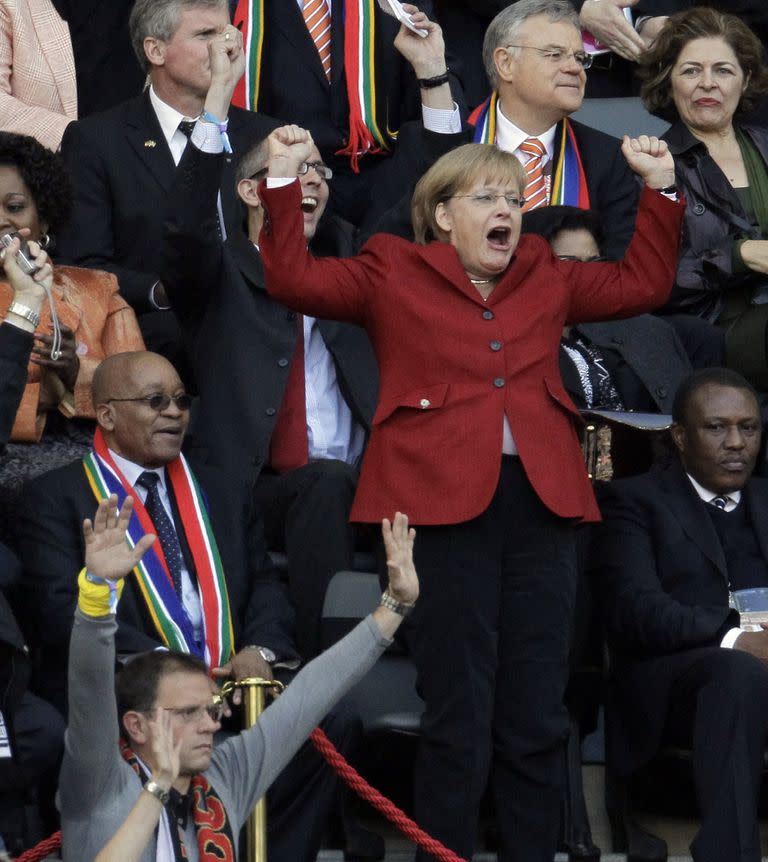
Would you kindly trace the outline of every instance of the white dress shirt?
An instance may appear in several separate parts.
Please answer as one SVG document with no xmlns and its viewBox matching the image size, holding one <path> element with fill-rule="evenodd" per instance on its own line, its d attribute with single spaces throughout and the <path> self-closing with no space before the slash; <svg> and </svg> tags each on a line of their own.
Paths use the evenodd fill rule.
<svg viewBox="0 0 768 862">
<path fill-rule="evenodd" d="M 166 473 L 164 468 L 149 469 L 136 464 L 119 455 L 110 449 L 109 451 L 116 465 L 127 481 L 133 488 L 135 494 L 143 504 L 146 500 L 148 492 L 143 486 L 136 484 L 139 477 L 144 471 L 156 473 L 160 478 L 158 489 L 161 502 L 172 523 L 176 524 L 166 485 Z M 195 637 L 199 641 L 203 640 L 203 626 L 202 605 L 197 586 L 189 573 L 182 554 L 181 569 L 182 595 L 182 604 L 192 625 Z"/>
<path fill-rule="evenodd" d="M 690 474 L 686 474 L 699 498 L 708 505 L 712 505 L 712 501 L 716 498 L 721 496 L 726 498 L 726 505 L 724 511 L 731 512 L 739 505 L 741 498 L 741 490 L 737 490 L 724 494 L 713 492 L 705 488 L 693 478 Z M 727 631 L 720 643 L 721 647 L 726 648 L 733 648 L 739 636 L 745 630 L 735 627 Z"/>
</svg>

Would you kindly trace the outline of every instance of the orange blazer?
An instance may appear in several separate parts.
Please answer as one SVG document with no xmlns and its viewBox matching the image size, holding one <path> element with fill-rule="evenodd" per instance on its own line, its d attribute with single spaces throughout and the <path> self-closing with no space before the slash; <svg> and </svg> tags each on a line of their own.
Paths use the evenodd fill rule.
<svg viewBox="0 0 768 862">
<path fill-rule="evenodd" d="M 59 379 L 33 363 L 29 362 L 27 382 L 11 433 L 11 441 L 38 442 L 44 430 L 46 413 L 40 408 L 44 374 L 48 379 L 47 399 L 53 390 L 58 398 L 58 409 L 67 417 L 95 418 L 91 397 L 91 381 L 96 367 L 108 355 L 125 351 L 144 350 L 144 344 L 134 312 L 119 295 L 117 281 L 114 275 L 106 272 L 76 267 L 55 266 L 53 292 L 59 323 L 70 327 L 75 334 L 80 365 L 74 392 L 67 392 Z M 13 291 L 7 282 L 0 282 L 0 317 L 4 319 L 12 300 Z M 48 303 L 44 300 L 38 330 L 47 334 L 51 333 L 51 319 Z"/>
<path fill-rule="evenodd" d="M 543 238 L 524 234 L 507 271 L 486 303 L 469 280 L 452 245 L 439 242 L 421 246 L 389 235 L 375 235 L 354 259 L 312 258 L 303 236 L 299 184 L 280 187 L 260 190 L 269 217 L 260 239 L 267 290 L 280 302 L 302 313 L 360 324 L 367 329 L 379 361 L 380 396 L 351 515 L 353 521 L 374 522 L 399 510 L 408 513 L 415 524 L 450 524 L 468 520 L 483 512 L 494 494 L 500 474 L 503 417 L 506 413 L 527 476 L 543 503 L 559 517 L 598 520 L 599 514 L 585 469 L 577 431 L 580 416 L 563 387 L 558 367 L 558 346 L 564 324 L 634 316 L 663 304 L 674 282 L 684 203 L 674 203 L 648 188 L 642 193 L 634 237 L 622 263 L 575 263 L 556 260 Z"/>
<path fill-rule="evenodd" d="M 68 26 L 60 17 L 50 0 L 0 0 L 0 126 L 3 130 L 33 136 L 50 149 L 58 150 L 65 127 L 77 117 L 77 96 L 74 58 Z"/>
</svg>

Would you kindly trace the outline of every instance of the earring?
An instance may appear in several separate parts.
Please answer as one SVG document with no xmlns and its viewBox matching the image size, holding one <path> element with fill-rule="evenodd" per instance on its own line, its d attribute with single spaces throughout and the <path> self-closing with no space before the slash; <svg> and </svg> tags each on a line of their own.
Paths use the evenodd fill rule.
<svg viewBox="0 0 768 862">
<path fill-rule="evenodd" d="M 40 246 L 44 251 L 49 247 L 51 240 L 49 233 L 45 233 L 37 240 Z"/>
</svg>

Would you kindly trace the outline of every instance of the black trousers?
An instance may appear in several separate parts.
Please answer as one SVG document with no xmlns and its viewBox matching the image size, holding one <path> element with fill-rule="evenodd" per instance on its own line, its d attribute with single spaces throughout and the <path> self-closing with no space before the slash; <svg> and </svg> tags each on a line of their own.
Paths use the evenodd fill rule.
<svg viewBox="0 0 768 862">
<path fill-rule="evenodd" d="M 700 829 L 691 845 L 693 859 L 697 862 L 758 862 L 761 858 L 757 811 L 768 725 L 768 668 L 755 656 L 733 649 L 712 648 L 695 650 L 673 657 L 674 676 L 665 737 L 673 742 L 692 749 L 695 788 L 701 817 Z"/>
<path fill-rule="evenodd" d="M 480 802 L 490 779 L 497 812 L 501 843 L 499 859 L 508 862 L 551 862 L 556 848 L 563 781 L 564 745 L 568 732 L 568 717 L 563 701 L 567 680 L 576 580 L 575 525 L 552 514 L 540 503 L 517 458 L 504 457 L 499 485 L 487 511 L 473 520 L 455 525 L 418 527 L 415 554 L 421 589 L 419 602 L 404 631 L 418 670 L 418 684 L 426 705 L 415 772 L 414 804 L 417 823 L 468 860 L 474 851 Z"/>
<path fill-rule="evenodd" d="M 255 508 L 263 517 L 267 542 L 270 548 L 284 550 L 288 558 L 289 593 L 296 612 L 296 640 L 298 649 L 305 661 L 320 652 L 320 620 L 325 591 L 330 580 L 337 571 L 351 569 L 355 537 L 354 529 L 348 520 L 358 478 L 358 470 L 338 460 L 320 460 L 283 475 L 262 471 L 256 483 L 254 494 Z"/>
</svg>

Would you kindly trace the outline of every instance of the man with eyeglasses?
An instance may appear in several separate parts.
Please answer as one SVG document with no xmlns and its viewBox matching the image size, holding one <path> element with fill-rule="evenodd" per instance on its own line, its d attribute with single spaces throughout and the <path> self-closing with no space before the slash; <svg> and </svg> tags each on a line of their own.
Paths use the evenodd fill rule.
<svg viewBox="0 0 768 862">
<path fill-rule="evenodd" d="M 565 204 L 598 211 L 606 226 L 604 253 L 610 259 L 622 258 L 633 232 L 639 189 L 620 152 L 620 141 L 568 118 L 581 107 L 591 56 L 584 52 L 578 15 L 569 0 L 520 0 L 499 12 L 486 30 L 482 58 L 493 90 L 491 96 L 470 115 L 468 136 L 476 142 L 493 144 L 516 155 L 527 170 L 524 211 L 551 204 Z"/>
<path fill-rule="evenodd" d="M 77 575 L 85 551 L 80 526 L 98 502 L 115 493 L 122 502 L 129 494 L 135 502 L 127 533 L 132 547 L 152 533 L 159 538 L 125 586 L 117 610 L 116 649 L 122 658 L 162 648 L 198 657 L 217 678 L 272 677 L 272 665 L 289 670 L 298 664 L 292 607 L 266 555 L 261 522 L 255 519 L 242 476 L 226 474 L 202 462 L 192 467 L 180 452 L 190 418 L 190 398 L 173 366 L 157 353 L 117 353 L 101 363 L 93 378 L 92 391 L 98 426 L 92 451 L 86 458 L 39 477 L 24 488 L 19 526 L 19 546 L 24 570 L 23 593 L 42 659 L 37 687 L 64 712 L 66 708 L 66 674 L 69 639 L 78 592 Z M 304 751 L 278 781 L 269 800 L 272 858 L 312 859 L 317 855 L 328 814 L 335 800 L 336 780 L 325 770 L 316 752 Z M 346 707 L 329 716 L 328 733 L 348 753 L 359 738 L 359 720 Z M 290 814 L 297 808 L 308 815 L 299 829 Z"/>
<path fill-rule="evenodd" d="M 417 600 L 419 587 L 412 556 L 414 532 L 401 512 L 382 524 L 390 580 L 380 606 L 339 643 L 305 669 L 260 719 L 258 725 L 214 746 L 214 733 L 220 728 L 221 702 L 212 693 L 205 663 L 189 655 L 153 652 L 138 658 L 114 679 L 115 607 L 119 611 L 129 586 L 125 576 L 140 569 L 163 536 L 145 535 L 133 546 L 125 543 L 125 533 L 131 533 L 132 499 L 111 496 L 101 499 L 94 516 L 83 521 L 84 566 L 80 572 L 70 658 L 69 724 L 60 785 L 63 859 L 75 862 L 181 862 L 186 859 L 237 862 L 240 831 L 257 800 L 266 792 L 324 715 L 374 665 Z M 292 808 L 291 827 L 302 830 L 302 816 L 312 815 Z M 315 858 L 286 854 L 274 857 L 285 861 Z"/>
<path fill-rule="evenodd" d="M 299 315 L 267 296 L 258 245 L 265 215 L 257 190 L 267 170 L 268 140 L 256 141 L 237 163 L 235 185 L 242 206 L 243 226 L 222 243 L 212 226 L 216 213 L 216 195 L 226 163 L 222 146 L 216 140 L 206 143 L 194 133 L 170 188 L 160 276 L 183 332 L 188 359 L 200 397 L 186 450 L 245 478 L 252 487 L 254 504 L 264 520 L 269 547 L 287 554 L 290 597 L 296 613 L 296 641 L 304 660 L 319 652 L 321 610 L 327 584 L 335 572 L 352 568 L 357 532 L 347 521 L 357 481 L 359 464 L 376 403 L 378 371 L 368 337 L 358 326 Z M 352 255 L 356 239 L 350 225 L 325 212 L 335 177 L 315 146 L 300 173 L 302 232 L 316 254 Z M 211 51 L 211 85 L 204 106 L 212 114 L 225 111 L 239 75 L 229 70 L 243 59 Z"/>
</svg>

